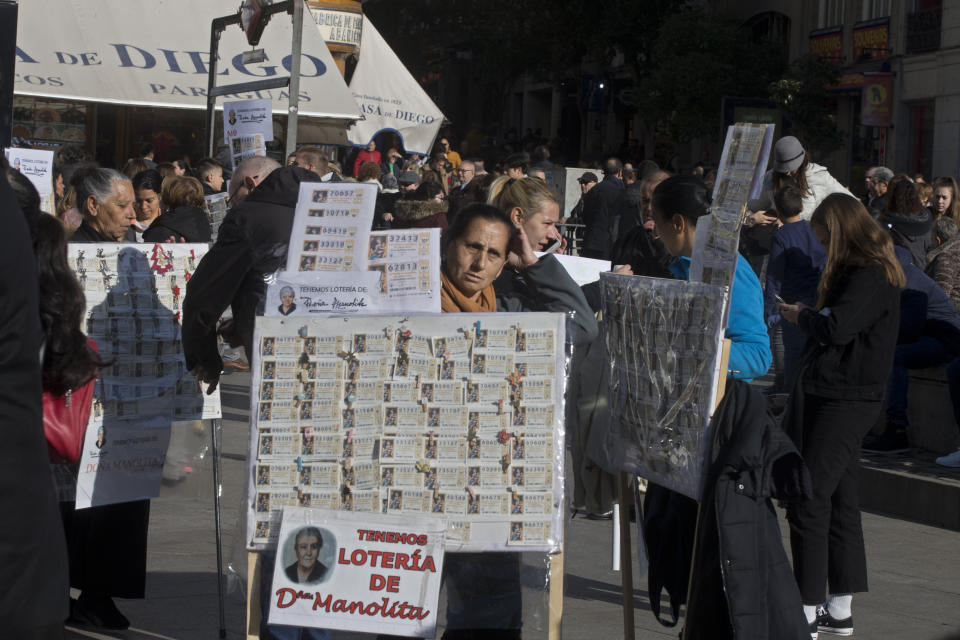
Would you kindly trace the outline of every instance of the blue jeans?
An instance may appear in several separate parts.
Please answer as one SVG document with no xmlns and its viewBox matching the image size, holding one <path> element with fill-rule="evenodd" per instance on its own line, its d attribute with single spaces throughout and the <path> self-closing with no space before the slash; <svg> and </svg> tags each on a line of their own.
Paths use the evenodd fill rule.
<svg viewBox="0 0 960 640">
<path fill-rule="evenodd" d="M 888 395 L 887 418 L 889 422 L 901 427 L 906 427 L 908 423 L 907 416 L 909 381 L 909 370 L 932 367 L 947 364 L 948 387 L 955 418 L 960 425 L 960 359 L 954 359 L 939 341 L 933 338 L 924 336 L 912 343 L 896 345 L 893 367 L 888 384 Z"/>
<path fill-rule="evenodd" d="M 276 556 L 276 552 L 270 551 L 263 551 L 261 557 L 260 592 L 261 622 L 260 639 L 265 640 L 330 640 L 333 635 L 329 629 L 320 629 L 271 624 L 267 624 L 269 613 L 269 607 Z"/>
</svg>

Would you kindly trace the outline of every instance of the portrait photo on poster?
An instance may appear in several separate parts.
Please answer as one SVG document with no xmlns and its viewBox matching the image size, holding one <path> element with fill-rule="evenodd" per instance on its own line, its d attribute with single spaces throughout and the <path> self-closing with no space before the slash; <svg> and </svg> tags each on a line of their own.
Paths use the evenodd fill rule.
<svg viewBox="0 0 960 640">
<path fill-rule="evenodd" d="M 294 530 L 283 542 L 281 559 L 286 577 L 295 584 L 316 585 L 324 583 L 332 577 L 335 566 L 336 540 L 334 534 L 327 529 L 314 526 L 305 526 Z"/>
</svg>

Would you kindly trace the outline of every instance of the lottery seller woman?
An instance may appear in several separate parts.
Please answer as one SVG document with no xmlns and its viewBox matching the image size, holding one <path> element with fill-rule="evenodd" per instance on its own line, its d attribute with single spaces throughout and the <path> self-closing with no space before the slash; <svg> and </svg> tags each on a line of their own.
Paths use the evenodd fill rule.
<svg viewBox="0 0 960 640">
<path fill-rule="evenodd" d="M 112 598 L 145 598 L 146 558 L 150 500 L 137 500 L 76 510 L 73 502 L 62 502 L 61 507 L 68 547 L 71 586 L 80 590 L 80 596 L 71 602 L 71 619 L 105 629 L 119 630 L 128 628 L 130 622 L 116 607 Z M 133 186 L 127 177 L 111 169 L 93 167 L 78 170 L 70 180 L 76 194 L 77 207 L 83 214 L 83 223 L 70 239 L 71 243 L 103 243 L 124 241 L 135 218 Z"/>
<path fill-rule="evenodd" d="M 443 312 L 497 312 L 498 308 L 507 311 L 578 311 L 576 320 L 587 340 L 597 335 L 596 322 L 579 288 L 553 256 L 536 257 L 524 226 L 495 206 L 473 203 L 460 211 L 444 238 L 441 276 L 442 280 L 441 303 Z M 445 561 L 444 577 L 448 594 L 446 640 L 488 633 L 499 638 L 519 637 L 522 620 L 519 553 L 477 554 L 449 554 Z M 493 283 L 509 263 L 518 276 L 527 276 L 527 298 L 512 297 L 500 305 Z"/>
<path fill-rule="evenodd" d="M 733 378 L 749 381 L 767 373 L 772 361 L 769 336 L 764 322 L 762 290 L 758 279 L 748 262 L 738 256 L 730 297 L 729 317 L 725 335 L 731 342 L 728 371 Z M 657 233 L 668 251 L 676 259 L 670 266 L 671 272 L 680 279 L 688 280 L 697 222 L 701 216 L 708 215 L 711 199 L 707 187 L 700 179 L 693 176 L 675 176 L 662 181 L 653 192 L 653 217 Z"/>
</svg>

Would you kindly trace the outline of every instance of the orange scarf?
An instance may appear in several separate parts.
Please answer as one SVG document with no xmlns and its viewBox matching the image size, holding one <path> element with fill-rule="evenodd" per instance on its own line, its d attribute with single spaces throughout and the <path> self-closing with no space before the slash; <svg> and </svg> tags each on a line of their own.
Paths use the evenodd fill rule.
<svg viewBox="0 0 960 640">
<path fill-rule="evenodd" d="M 478 300 L 474 301 L 463 295 L 447 277 L 445 273 L 441 272 L 442 285 L 441 296 L 441 307 L 443 312 L 447 313 L 464 312 L 468 313 L 489 312 L 497 312 L 496 295 L 492 284 L 481 292 Z"/>
</svg>

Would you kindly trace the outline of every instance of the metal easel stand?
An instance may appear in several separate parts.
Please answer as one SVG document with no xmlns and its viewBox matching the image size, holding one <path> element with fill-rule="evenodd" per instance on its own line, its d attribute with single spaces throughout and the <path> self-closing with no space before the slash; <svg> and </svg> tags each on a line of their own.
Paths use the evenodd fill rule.
<svg viewBox="0 0 960 640">
<path fill-rule="evenodd" d="M 218 609 L 219 613 L 219 638 L 226 639 L 225 611 L 223 581 L 223 564 L 220 495 L 220 448 L 218 436 L 218 432 L 221 426 L 221 419 L 211 419 L 211 435 L 212 447 L 214 504 L 217 568 Z"/>
</svg>

